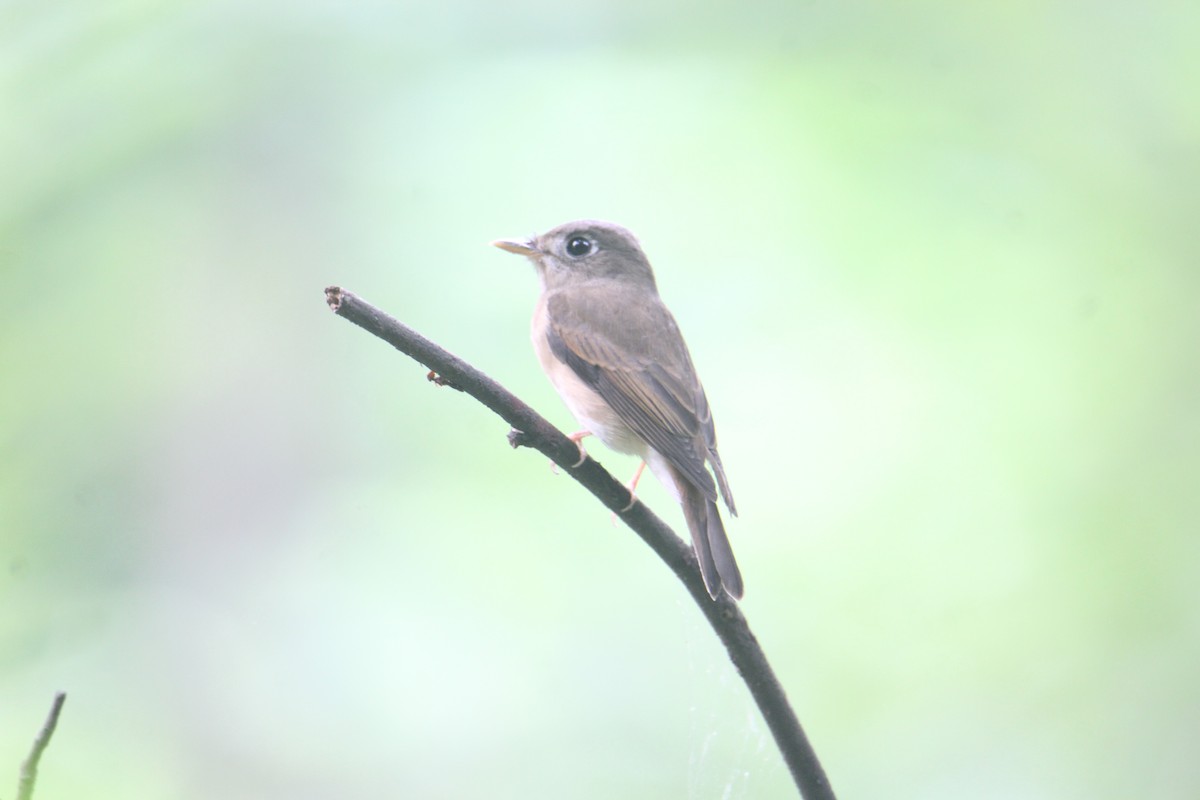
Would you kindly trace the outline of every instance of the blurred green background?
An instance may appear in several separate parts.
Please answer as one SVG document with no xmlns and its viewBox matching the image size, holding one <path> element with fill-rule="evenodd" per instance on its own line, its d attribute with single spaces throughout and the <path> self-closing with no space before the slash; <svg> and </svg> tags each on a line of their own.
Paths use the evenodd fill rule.
<svg viewBox="0 0 1200 800">
<path fill-rule="evenodd" d="M 572 423 L 533 360 L 526 327 L 537 289 L 531 267 L 486 245 L 583 216 L 615 219 L 640 234 L 705 380 L 741 516 L 729 526 L 748 585 L 744 606 L 842 798 L 1103 798 L 1200 796 L 1195 750 L 1200 728 L 1200 234 L 1200 62 L 1196 3 L 644 3 L 28 2 L 0 6 L 0 345 L 0 795 L 59 688 L 70 693 L 36 798 L 784 798 L 791 782 L 747 693 L 689 599 L 643 545 L 534 451 L 509 449 L 501 421 L 325 308 L 323 287 L 343 284 L 490 373 L 566 429 Z M 677 528 L 681 515 L 650 479 L 642 496 Z M 593 445 L 592 452 L 624 479 L 635 464 Z"/>
</svg>

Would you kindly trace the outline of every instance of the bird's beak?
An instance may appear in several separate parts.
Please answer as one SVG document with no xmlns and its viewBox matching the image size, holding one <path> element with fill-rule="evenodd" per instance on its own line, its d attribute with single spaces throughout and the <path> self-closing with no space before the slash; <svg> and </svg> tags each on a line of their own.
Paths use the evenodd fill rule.
<svg viewBox="0 0 1200 800">
<path fill-rule="evenodd" d="M 491 242 L 492 246 L 499 248 L 508 252 L 520 255 L 529 256 L 540 255 L 540 251 L 534 246 L 531 240 L 522 241 L 506 240 L 498 240 Z"/>
</svg>

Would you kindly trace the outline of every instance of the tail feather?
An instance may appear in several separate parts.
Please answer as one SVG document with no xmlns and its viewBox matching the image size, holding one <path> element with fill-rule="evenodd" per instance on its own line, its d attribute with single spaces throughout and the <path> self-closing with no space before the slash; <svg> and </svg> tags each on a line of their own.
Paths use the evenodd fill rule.
<svg viewBox="0 0 1200 800">
<path fill-rule="evenodd" d="M 736 599 L 741 599 L 744 591 L 743 581 L 738 567 L 716 503 L 708 499 L 707 504 L 707 538 L 711 555 L 726 592 Z"/>
<path fill-rule="evenodd" d="M 741 599 L 743 592 L 743 582 L 715 502 L 707 498 L 703 492 L 680 478 L 682 507 L 706 588 L 710 596 L 715 600 L 723 589 L 735 599 Z"/>
<path fill-rule="evenodd" d="M 721 496 L 730 512 L 732 516 L 737 516 L 737 512 L 733 497 L 719 455 L 715 447 L 709 449 L 707 453 L 707 457 L 713 468 Z"/>
</svg>

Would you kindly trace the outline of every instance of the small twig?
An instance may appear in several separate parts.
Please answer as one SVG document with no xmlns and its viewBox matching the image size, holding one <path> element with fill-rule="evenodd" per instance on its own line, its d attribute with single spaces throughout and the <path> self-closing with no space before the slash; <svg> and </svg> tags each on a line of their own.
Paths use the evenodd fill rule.
<svg viewBox="0 0 1200 800">
<path fill-rule="evenodd" d="M 326 300 L 333 312 L 382 339 L 431 370 L 430 380 L 466 392 L 513 426 L 508 438 L 512 447 L 530 446 L 545 454 L 613 511 L 653 549 L 685 586 L 727 650 L 762 713 L 804 800 L 833 800 L 835 794 L 783 690 L 737 603 L 724 594 L 713 601 L 704 586 L 692 548 L 638 500 L 630 506 L 628 490 L 591 457 L 577 466 L 580 454 L 576 444 L 497 382 L 357 296 L 338 287 L 326 288 Z"/>
<path fill-rule="evenodd" d="M 66 693 L 58 692 L 55 696 L 52 706 L 43 726 L 36 738 L 28 756 L 21 767 L 17 792 L 17 800 L 31 800 L 36 780 L 40 760 L 55 730 L 61 710 L 65 701 Z"/>
</svg>

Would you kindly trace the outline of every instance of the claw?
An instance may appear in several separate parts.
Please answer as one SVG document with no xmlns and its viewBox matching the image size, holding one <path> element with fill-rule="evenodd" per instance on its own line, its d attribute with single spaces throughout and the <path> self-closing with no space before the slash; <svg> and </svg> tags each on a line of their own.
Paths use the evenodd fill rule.
<svg viewBox="0 0 1200 800">
<path fill-rule="evenodd" d="M 579 461 L 572 465 L 572 470 L 579 467 L 588 459 L 588 454 L 582 443 L 582 439 L 593 435 L 591 431 L 581 430 L 571 434 L 567 437 L 575 443 L 578 448 L 580 455 Z"/>
<path fill-rule="evenodd" d="M 590 431 L 582 430 L 568 435 L 568 439 L 575 443 L 580 453 L 580 457 L 578 461 L 569 468 L 573 469 L 578 468 L 586 461 L 589 456 L 582 443 L 582 439 L 593 435 Z M 551 459 L 550 464 L 552 473 L 558 475 L 558 465 Z"/>
<path fill-rule="evenodd" d="M 628 504 L 618 512 L 612 512 L 611 521 L 615 526 L 617 514 L 623 514 L 631 510 L 637 501 L 636 488 L 639 481 L 646 466 L 646 460 L 640 462 L 631 480 L 626 486 L 630 495 L 630 499 Z"/>
</svg>

